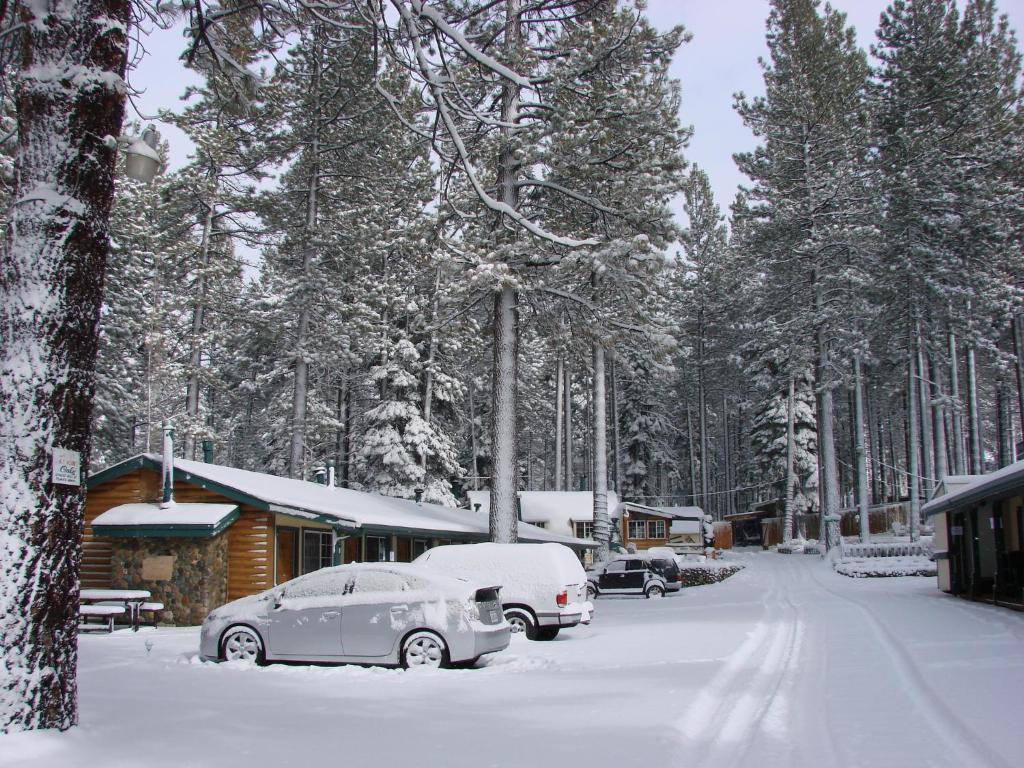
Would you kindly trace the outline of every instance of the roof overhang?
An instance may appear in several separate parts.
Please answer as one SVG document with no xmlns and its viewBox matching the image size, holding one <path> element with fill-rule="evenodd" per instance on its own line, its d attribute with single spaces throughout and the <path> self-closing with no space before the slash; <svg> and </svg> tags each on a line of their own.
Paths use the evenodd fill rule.
<svg viewBox="0 0 1024 768">
<path fill-rule="evenodd" d="M 923 506 L 921 512 L 925 518 L 957 509 L 1024 494 L 1024 461 L 1019 461 L 977 480 L 968 486 L 934 499 Z"/>
<path fill-rule="evenodd" d="M 135 503 L 114 507 L 96 517 L 91 524 L 95 536 L 113 538 L 212 538 L 224 532 L 240 516 L 237 505 L 223 504 L 174 504 L 166 507 L 156 504 L 145 504 Z"/>
</svg>

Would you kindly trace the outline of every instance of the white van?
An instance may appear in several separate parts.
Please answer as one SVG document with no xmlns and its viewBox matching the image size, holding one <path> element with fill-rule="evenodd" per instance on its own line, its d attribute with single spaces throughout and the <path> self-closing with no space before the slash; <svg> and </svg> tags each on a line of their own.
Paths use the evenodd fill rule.
<svg viewBox="0 0 1024 768">
<path fill-rule="evenodd" d="M 585 571 L 572 550 L 558 543 L 528 544 L 477 543 L 434 547 L 415 559 L 414 563 L 438 572 L 476 582 L 501 585 L 500 597 L 505 617 L 515 633 L 524 633 L 528 639 L 545 640 L 555 639 L 560 629 L 590 622 L 593 606 L 587 599 Z"/>
</svg>

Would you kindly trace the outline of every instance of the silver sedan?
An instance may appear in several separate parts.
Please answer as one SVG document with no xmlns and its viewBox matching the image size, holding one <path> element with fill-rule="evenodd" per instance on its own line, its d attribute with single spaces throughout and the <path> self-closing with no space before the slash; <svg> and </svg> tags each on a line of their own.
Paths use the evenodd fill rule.
<svg viewBox="0 0 1024 768">
<path fill-rule="evenodd" d="M 261 593 L 226 604 L 210 613 L 202 625 L 200 655 L 211 660 L 292 661 L 353 663 L 435 667 L 472 664 L 482 655 L 506 649 L 510 640 L 510 627 L 503 617 L 497 587 L 479 587 L 459 579 L 438 575 L 409 564 L 380 563 L 348 565 L 322 569 Z"/>
</svg>

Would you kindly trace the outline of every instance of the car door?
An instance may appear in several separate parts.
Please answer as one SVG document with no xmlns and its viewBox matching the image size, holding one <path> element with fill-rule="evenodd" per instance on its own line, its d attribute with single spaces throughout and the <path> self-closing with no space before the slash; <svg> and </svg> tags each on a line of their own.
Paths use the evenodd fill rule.
<svg viewBox="0 0 1024 768">
<path fill-rule="evenodd" d="M 329 659 L 342 656 L 342 596 L 349 586 L 350 576 L 346 573 L 332 572 L 318 572 L 293 581 L 283 587 L 268 610 L 268 645 L 271 656 L 301 660 Z"/>
<path fill-rule="evenodd" d="M 414 617 L 417 610 L 422 613 L 421 606 L 409 602 L 410 586 L 407 578 L 399 574 L 383 570 L 361 569 L 354 574 L 351 591 L 346 596 L 343 605 L 342 628 L 342 645 L 346 656 L 363 657 L 382 657 L 390 653 Z"/>
<path fill-rule="evenodd" d="M 642 592 L 645 585 L 645 577 L 648 569 L 646 563 L 641 559 L 632 559 L 624 561 L 626 564 L 626 569 L 623 575 L 623 589 L 630 592 L 638 591 Z"/>
<path fill-rule="evenodd" d="M 598 586 L 601 591 L 610 593 L 621 592 L 624 588 L 624 580 L 626 573 L 626 561 L 622 560 L 613 560 L 607 564 L 604 571 L 599 578 Z"/>
</svg>

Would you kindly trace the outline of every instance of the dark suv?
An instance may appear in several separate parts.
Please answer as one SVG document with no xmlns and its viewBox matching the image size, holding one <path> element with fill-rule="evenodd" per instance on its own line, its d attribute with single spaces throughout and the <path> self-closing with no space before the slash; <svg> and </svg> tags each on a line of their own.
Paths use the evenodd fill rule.
<svg viewBox="0 0 1024 768">
<path fill-rule="evenodd" d="M 612 560 L 587 571 L 587 586 L 588 596 L 592 598 L 604 594 L 642 594 L 649 598 L 662 596 L 669 589 L 666 580 L 652 569 L 647 561 L 638 557 L 631 557 Z M 678 568 L 676 579 L 678 585 Z"/>
<path fill-rule="evenodd" d="M 678 565 L 674 559 L 659 557 L 647 558 L 646 560 L 648 567 L 663 578 L 666 584 L 666 591 L 673 592 L 680 590 L 682 586 L 681 577 L 681 573 Z"/>
</svg>

